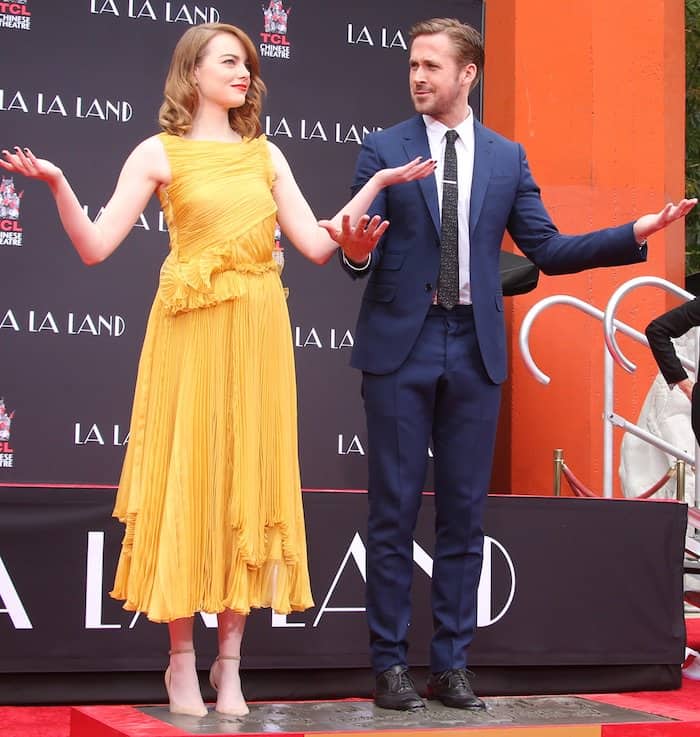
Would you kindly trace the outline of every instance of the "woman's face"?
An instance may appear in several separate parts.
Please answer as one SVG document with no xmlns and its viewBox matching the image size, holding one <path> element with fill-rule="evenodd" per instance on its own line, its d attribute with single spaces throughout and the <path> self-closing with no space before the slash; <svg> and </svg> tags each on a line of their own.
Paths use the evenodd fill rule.
<svg viewBox="0 0 700 737">
<path fill-rule="evenodd" d="M 215 35 L 205 46 L 200 59 L 194 70 L 194 78 L 200 97 L 200 102 L 209 102 L 227 109 L 241 107 L 245 102 L 245 97 L 250 85 L 250 72 L 246 52 L 238 38 L 229 33 L 222 32 Z"/>
</svg>

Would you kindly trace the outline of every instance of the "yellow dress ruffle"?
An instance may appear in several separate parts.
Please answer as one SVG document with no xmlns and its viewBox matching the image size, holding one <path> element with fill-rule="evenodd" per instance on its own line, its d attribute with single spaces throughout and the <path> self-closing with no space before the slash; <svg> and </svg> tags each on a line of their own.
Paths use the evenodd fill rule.
<svg viewBox="0 0 700 737">
<path fill-rule="evenodd" d="M 128 445 L 114 513 L 126 526 L 112 597 L 123 600 L 125 609 L 144 612 L 153 621 L 171 621 L 200 611 L 219 612 L 227 608 L 247 615 L 252 607 L 270 607 L 283 614 L 313 606 L 309 583 L 297 449 L 296 389 L 290 324 L 283 290 L 272 255 L 276 210 L 271 188 L 274 175 L 265 136 L 237 144 L 197 141 L 161 134 L 172 172 L 172 184 L 158 193 L 170 233 L 171 249 L 162 266 L 158 291 L 150 314 L 139 366 Z"/>
</svg>

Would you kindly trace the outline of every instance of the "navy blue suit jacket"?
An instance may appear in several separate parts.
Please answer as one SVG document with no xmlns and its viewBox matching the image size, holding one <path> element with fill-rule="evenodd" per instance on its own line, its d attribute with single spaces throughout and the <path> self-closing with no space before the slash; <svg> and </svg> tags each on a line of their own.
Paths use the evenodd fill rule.
<svg viewBox="0 0 700 737">
<path fill-rule="evenodd" d="M 507 356 L 499 266 L 500 247 L 506 229 L 520 249 L 546 274 L 570 273 L 593 267 L 627 264 L 646 260 L 646 248 L 637 246 L 631 223 L 578 236 L 560 235 L 544 207 L 521 145 L 503 137 L 475 122 L 475 153 L 469 217 L 471 295 L 479 349 L 488 375 L 495 384 L 506 380 Z M 364 371 L 379 374 L 391 373 L 403 363 L 416 341 L 433 298 L 438 279 L 440 219 L 435 176 L 418 181 L 391 186 L 379 194 L 368 211 L 390 221 L 389 229 L 379 242 L 365 271 L 346 269 L 353 278 L 369 275 L 359 314 L 351 365 Z M 357 163 L 353 191 L 357 191 L 378 169 L 402 165 L 418 156 L 431 158 L 423 117 L 417 115 L 390 128 L 370 134 L 364 140 Z"/>
</svg>

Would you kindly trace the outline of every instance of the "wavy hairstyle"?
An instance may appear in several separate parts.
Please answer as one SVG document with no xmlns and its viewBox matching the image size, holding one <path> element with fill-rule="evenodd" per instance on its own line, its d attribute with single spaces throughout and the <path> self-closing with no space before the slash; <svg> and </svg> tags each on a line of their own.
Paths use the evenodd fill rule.
<svg viewBox="0 0 700 737">
<path fill-rule="evenodd" d="M 229 121 L 232 129 L 245 138 L 254 138 L 260 135 L 262 130 L 259 118 L 266 89 L 265 85 L 260 76 L 260 66 L 256 48 L 247 34 L 236 26 L 222 23 L 208 23 L 194 26 L 187 30 L 179 40 L 174 50 L 164 88 L 164 100 L 159 111 L 159 124 L 165 132 L 180 136 L 187 134 L 191 128 L 193 117 L 198 105 L 198 96 L 193 77 L 194 70 L 201 60 L 207 43 L 218 33 L 230 33 L 240 41 L 245 50 L 250 71 L 250 86 L 246 95 L 246 101 L 241 107 L 229 109 Z"/>
<path fill-rule="evenodd" d="M 448 18 L 435 18 L 427 20 L 420 21 L 413 25 L 408 33 L 412 42 L 417 36 L 445 33 L 451 41 L 455 50 L 458 64 L 465 66 L 473 62 L 477 68 L 477 73 L 471 85 L 472 89 L 477 85 L 483 73 L 485 58 L 483 39 L 477 29 L 456 19 Z"/>
</svg>

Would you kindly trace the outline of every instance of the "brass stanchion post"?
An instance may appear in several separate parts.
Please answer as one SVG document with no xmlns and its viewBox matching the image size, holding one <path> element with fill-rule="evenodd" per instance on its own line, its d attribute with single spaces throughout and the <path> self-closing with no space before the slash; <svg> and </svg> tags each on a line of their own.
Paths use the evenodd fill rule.
<svg viewBox="0 0 700 737">
<path fill-rule="evenodd" d="M 561 477 L 564 460 L 563 449 L 555 449 L 553 454 L 554 472 L 554 496 L 561 496 Z"/>
<path fill-rule="evenodd" d="M 677 459 L 676 464 L 676 499 L 681 502 L 685 501 L 685 492 L 686 466 L 685 461 L 681 459 Z"/>
</svg>

